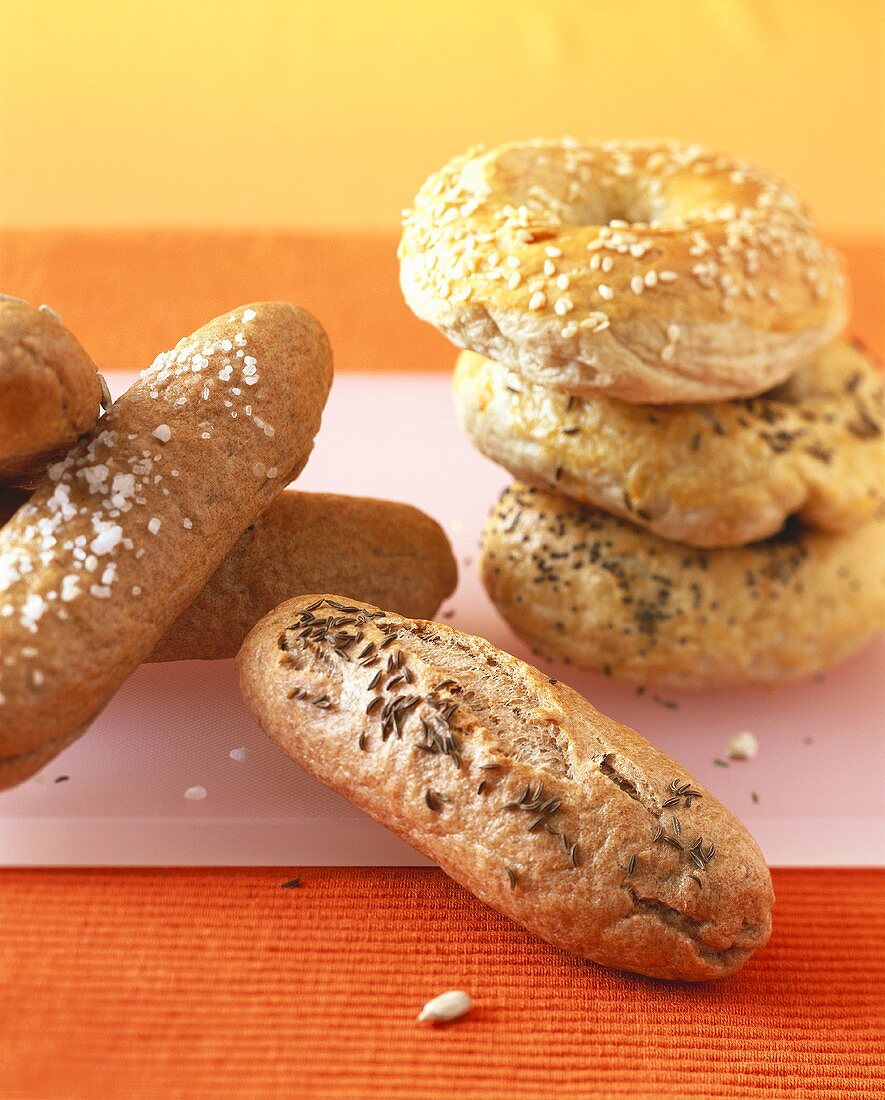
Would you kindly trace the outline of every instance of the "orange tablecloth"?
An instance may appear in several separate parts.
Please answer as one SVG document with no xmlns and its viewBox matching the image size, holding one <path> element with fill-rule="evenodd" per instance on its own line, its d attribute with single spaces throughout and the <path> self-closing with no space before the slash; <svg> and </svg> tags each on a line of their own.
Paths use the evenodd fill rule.
<svg viewBox="0 0 885 1100">
<path fill-rule="evenodd" d="M 778 903 L 772 944 L 733 979 L 700 987 L 667 985 L 604 971 L 550 948 L 493 912 L 435 871 L 408 869 L 307 869 L 302 889 L 280 890 L 287 873 L 276 870 L 207 870 L 8 870 L 0 873 L 0 1097 L 333 1097 L 342 1100 L 418 1097 L 574 1097 L 873 1098 L 885 1094 L 885 872 L 851 870 L 775 870 Z M 0 232 L 0 290 L 54 305 L 103 367 L 137 367 L 211 315 L 252 298 L 289 297 L 314 310 L 329 328 L 339 369 L 450 369 L 453 349 L 410 316 L 398 297 L 393 239 L 217 234 Z M 885 353 L 885 242 L 843 242 L 856 290 L 853 330 Z M 478 1006 L 471 1017 L 441 1030 L 414 1023 L 414 1015 L 429 996 L 459 985 L 472 991 Z"/>
<path fill-rule="evenodd" d="M 778 898 L 774 939 L 737 977 L 696 987 L 655 982 L 602 970 L 548 946 L 481 904 L 437 871 L 418 869 L 304 869 L 302 889 L 280 889 L 289 873 L 276 869 L 104 871 L 8 871 L 0 877 L 3 1097 L 314 1097 L 371 1100 L 458 1096 L 500 1100 L 579 1097 L 870 1098 L 883 1096 L 885 949 L 882 872 L 781 870 L 774 873 Z M 477 1002 L 474 1015 L 443 1029 L 415 1023 L 415 1015 L 428 997 L 454 986 L 469 989 Z"/>
</svg>

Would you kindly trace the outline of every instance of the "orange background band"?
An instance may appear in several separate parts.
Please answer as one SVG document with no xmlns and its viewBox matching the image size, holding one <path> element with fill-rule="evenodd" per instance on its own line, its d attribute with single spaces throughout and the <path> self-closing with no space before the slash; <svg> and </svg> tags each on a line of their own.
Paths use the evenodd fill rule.
<svg viewBox="0 0 885 1100">
<path fill-rule="evenodd" d="M 452 370 L 457 352 L 449 342 L 409 312 L 399 291 L 395 233 L 332 235 L 302 232 L 170 231 L 72 231 L 0 230 L 0 290 L 54 307 L 102 369 L 139 369 L 209 318 L 250 300 L 292 300 L 316 313 L 330 334 L 337 370 L 396 371 Z M 880 358 L 885 358 L 885 234 L 835 239 L 846 258 L 854 306 L 848 332 L 861 336 Z"/>
</svg>

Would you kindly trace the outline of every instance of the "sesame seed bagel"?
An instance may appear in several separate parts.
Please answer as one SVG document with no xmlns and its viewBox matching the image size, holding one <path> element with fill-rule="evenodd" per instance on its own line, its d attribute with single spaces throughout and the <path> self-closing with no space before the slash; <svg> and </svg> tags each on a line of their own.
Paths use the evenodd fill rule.
<svg viewBox="0 0 885 1100">
<path fill-rule="evenodd" d="M 635 406 L 601 395 L 578 399 L 528 382 L 513 371 L 472 352 L 461 352 L 453 381 L 458 415 L 469 438 L 480 450 L 519 479 L 618 514 L 666 538 L 702 547 L 732 546 L 766 538 L 780 530 L 789 515 L 798 514 L 807 525 L 834 532 L 853 530 L 871 519 L 885 498 L 885 386 L 878 367 L 857 347 L 839 341 L 818 352 L 813 362 L 778 388 L 761 397 L 702 405 Z"/>
<path fill-rule="evenodd" d="M 433 622 L 407 619 L 345 597 L 304 596 L 281 605 L 252 630 L 238 657 L 241 690 L 259 725 L 293 760 L 428 856 L 481 899 L 557 946 L 608 966 L 669 979 L 701 980 L 732 974 L 769 938 L 773 897 L 769 873 L 758 847 L 739 821 L 672 760 L 632 730 L 599 713 L 584 697 L 482 639 Z"/>
<path fill-rule="evenodd" d="M 501 614 L 524 641 L 545 657 L 628 681 L 684 687 L 711 687 L 751 683 L 775 684 L 815 673 L 850 655 L 885 627 L 885 521 L 881 516 L 848 535 L 803 530 L 795 523 L 773 539 L 743 547 L 707 550 L 679 546 L 605 512 L 575 503 L 555 494 L 516 483 L 507 489 L 489 516 L 484 530 L 481 567 L 484 586 Z"/>
<path fill-rule="evenodd" d="M 693 146 L 674 143 L 583 143 L 566 139 L 510 143 L 489 151 L 479 147 L 455 158 L 426 181 L 404 218 L 400 249 L 401 285 L 409 307 L 460 346 L 481 353 L 543 384 L 575 394 L 603 393 L 633 403 L 707 402 L 758 394 L 783 381 L 840 332 L 846 316 L 846 295 L 838 257 L 822 243 L 801 202 L 784 186 L 752 165 Z"/>
<path fill-rule="evenodd" d="M 100 384 L 96 366 L 76 339 L 47 306 L 36 310 L 20 299 L 0 295 L 0 483 L 31 484 L 41 468 L 65 452 L 77 439 L 94 425 L 100 414 Z"/>
<path fill-rule="evenodd" d="M 308 459 L 331 381 L 331 355 L 324 331 L 310 314 L 284 303 L 256 303 L 217 318 L 158 358 L 80 443 L 50 470 L 34 494 L 0 531 L 0 788 L 24 779 L 85 729 L 133 669 L 146 659 L 181 612 L 194 600 L 236 541 Z"/>
</svg>

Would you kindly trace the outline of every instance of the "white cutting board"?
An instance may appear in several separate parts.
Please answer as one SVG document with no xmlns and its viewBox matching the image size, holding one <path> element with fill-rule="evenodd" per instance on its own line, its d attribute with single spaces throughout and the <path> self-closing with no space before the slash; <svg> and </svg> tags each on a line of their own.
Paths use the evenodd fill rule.
<svg viewBox="0 0 885 1100">
<path fill-rule="evenodd" d="M 0 865 L 181 865 L 418 864 L 426 862 L 406 845 L 300 771 L 254 725 L 238 695 L 232 661 L 143 666 L 130 678 L 89 732 L 31 781 L 0 795 Z M 662 691 L 658 696 L 678 703 L 678 710 L 599 677 L 544 663 L 543 668 L 586 694 L 600 709 L 633 726 L 678 760 L 749 825 L 771 863 L 782 865 L 858 865 L 880 863 L 885 849 L 885 645 L 879 643 L 822 678 L 775 690 L 739 689 L 698 693 Z M 314 453 L 298 487 L 410 501 L 440 520 L 453 542 L 461 570 L 460 589 L 443 610 L 454 624 L 523 657 L 530 656 L 490 606 L 475 575 L 478 537 L 486 512 L 509 478 L 470 447 L 456 425 L 447 377 L 436 375 L 342 375 L 337 377 Z M 745 728 L 755 732 L 761 749 L 753 761 L 718 766 L 732 734 Z M 115 396 L 127 388 L 132 375 L 109 376 Z M 186 800 L 186 788 L 204 786 L 206 799 Z M 247 748 L 247 760 L 232 760 L 230 750 Z"/>
</svg>

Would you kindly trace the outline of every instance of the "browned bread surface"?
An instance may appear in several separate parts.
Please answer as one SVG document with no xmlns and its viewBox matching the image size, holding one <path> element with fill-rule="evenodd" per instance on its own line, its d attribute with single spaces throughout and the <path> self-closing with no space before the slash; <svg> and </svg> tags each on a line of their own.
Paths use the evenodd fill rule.
<svg viewBox="0 0 885 1100">
<path fill-rule="evenodd" d="M 511 142 L 492 149 L 474 148 L 430 176 L 405 214 L 399 252 L 401 285 L 408 305 L 457 344 L 511 367 L 535 382 L 576 394 L 606 393 L 621 400 L 639 403 L 705 402 L 758 394 L 785 380 L 839 333 L 846 318 L 846 293 L 839 257 L 824 245 L 801 202 L 785 185 L 753 165 L 719 153 L 673 141 L 581 141 L 566 139 Z"/>
<path fill-rule="evenodd" d="M 311 315 L 285 303 L 256 303 L 220 316 L 160 356 L 79 445 L 49 471 L 34 495 L 0 532 L 0 786 L 23 778 L 90 724 L 133 668 L 147 658 L 170 625 L 192 601 L 244 531 L 263 512 L 309 456 L 331 381 L 331 354 L 324 331 Z"/>
<path fill-rule="evenodd" d="M 301 593 L 322 590 L 346 591 L 353 598 L 390 607 L 410 617 L 432 617 L 457 584 L 457 567 L 446 535 L 436 522 L 416 508 L 401 503 L 342 495 L 284 492 L 243 535 L 191 606 L 180 615 L 149 658 L 153 661 L 229 658 L 235 656 L 244 638 L 256 622 L 284 600 Z"/>
<path fill-rule="evenodd" d="M 33 308 L 17 299 L 0 296 L 0 482 L 28 483 L 36 470 L 62 453 L 95 423 L 100 413 L 100 385 L 96 367 L 80 344 L 51 310 Z"/>
<path fill-rule="evenodd" d="M 295 761 L 419 849 L 478 896 L 550 942 L 602 964 L 665 978 L 699 980 L 732 973 L 769 938 L 773 897 L 769 874 L 759 849 L 742 825 L 681 767 L 634 732 L 601 714 L 576 692 L 480 639 L 433 622 L 409 620 L 339 596 L 304 596 L 281 605 L 252 630 L 239 655 L 241 690 L 260 725 Z"/>
<path fill-rule="evenodd" d="M 473 444 L 517 478 L 624 517 L 668 539 L 704 547 L 740 545 L 775 534 L 791 514 L 798 514 L 807 525 L 829 531 L 851 531 L 869 521 L 885 500 L 885 380 L 874 362 L 860 348 L 842 341 L 829 345 L 782 386 L 758 398 L 700 405 L 634 406 L 604 395 L 576 398 L 527 382 L 509 369 L 468 351 L 460 354 L 454 380 L 455 401 L 463 427 Z"/>
<path fill-rule="evenodd" d="M 748 683 L 776 684 L 815 673 L 849 656 L 885 626 L 885 518 L 874 519 L 852 532 L 840 534 L 809 530 L 794 522 L 773 538 L 746 546 L 704 550 L 669 542 L 618 517 L 547 491 L 514 483 L 504 492 L 487 519 L 483 535 L 481 566 L 483 583 L 498 610 L 521 638 L 544 657 L 635 682 L 705 688 Z"/>
</svg>

